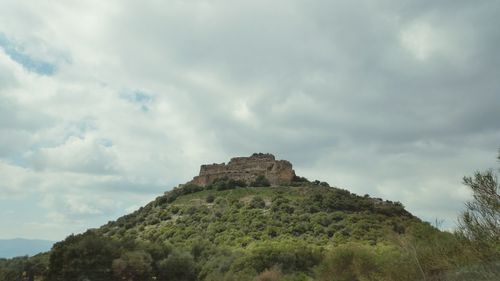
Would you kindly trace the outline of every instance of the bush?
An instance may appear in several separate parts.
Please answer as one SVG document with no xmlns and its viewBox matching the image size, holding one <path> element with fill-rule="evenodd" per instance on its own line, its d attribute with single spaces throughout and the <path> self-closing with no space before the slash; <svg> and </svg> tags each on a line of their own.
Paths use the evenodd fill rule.
<svg viewBox="0 0 500 281">
<path fill-rule="evenodd" d="M 256 197 L 253 197 L 249 204 L 249 207 L 252 208 L 258 208 L 260 209 L 265 207 L 265 202 L 263 198 L 259 196 L 254 196 Z"/>
<path fill-rule="evenodd" d="M 239 187 L 245 187 L 247 186 L 245 182 L 241 180 L 230 179 L 226 177 L 225 178 L 221 178 L 217 179 L 211 184 L 206 187 L 207 190 L 215 189 L 218 191 L 233 189 Z"/>
<path fill-rule="evenodd" d="M 206 202 L 209 203 L 213 203 L 215 199 L 215 196 L 213 194 L 209 194 L 206 198 Z"/>
<path fill-rule="evenodd" d="M 367 246 L 356 244 L 347 244 L 338 247 L 332 250 L 318 267 L 317 272 L 317 277 L 319 281 L 331 281 L 333 276 L 337 281 L 365 280 L 373 280 L 378 270 L 375 260 L 375 253 Z"/>
<path fill-rule="evenodd" d="M 245 268 L 252 268 L 257 272 L 261 272 L 274 266 L 278 266 L 285 272 L 306 271 L 319 263 L 322 257 L 322 255 L 319 249 L 311 247 L 304 243 L 296 242 L 291 243 L 279 242 L 263 242 L 256 247 L 250 250 L 250 253 L 236 265 L 236 268 L 242 269 Z"/>
<path fill-rule="evenodd" d="M 280 269 L 276 266 L 275 266 L 270 269 L 268 269 L 259 274 L 254 280 L 255 281 L 278 281 L 282 280 L 283 276 L 283 275 Z"/>
<path fill-rule="evenodd" d="M 152 270 L 151 264 L 152 260 L 151 256 L 147 253 L 143 251 L 134 251 L 130 252 L 124 252 L 119 259 L 115 259 L 112 263 L 112 267 L 113 273 L 117 280 L 147 280 L 150 278 Z"/>
<path fill-rule="evenodd" d="M 293 179 L 292 178 L 292 182 L 301 183 L 309 183 L 309 180 L 307 178 L 298 176 L 295 175 Z"/>
<path fill-rule="evenodd" d="M 193 281 L 197 279 L 196 266 L 193 258 L 190 254 L 186 253 L 175 253 L 169 255 L 169 257 L 158 262 L 157 266 L 159 273 L 159 280 L 180 281 Z"/>
<path fill-rule="evenodd" d="M 200 186 L 193 184 L 190 184 L 186 185 L 181 188 L 180 187 L 181 193 L 182 195 L 187 194 L 198 192 L 204 190 L 204 188 Z"/>
</svg>

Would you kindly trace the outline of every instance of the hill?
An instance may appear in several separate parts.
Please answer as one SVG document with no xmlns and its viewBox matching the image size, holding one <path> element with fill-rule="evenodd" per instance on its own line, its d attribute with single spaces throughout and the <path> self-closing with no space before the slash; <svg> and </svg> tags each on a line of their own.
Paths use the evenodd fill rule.
<svg viewBox="0 0 500 281">
<path fill-rule="evenodd" d="M 148 263 L 151 258 L 151 275 L 164 276 L 166 280 L 223 280 L 228 277 L 237 280 L 250 280 L 260 273 L 277 265 L 284 274 L 307 279 L 314 267 L 319 265 L 326 250 L 352 242 L 362 245 L 390 245 L 397 235 L 401 235 L 411 228 L 425 224 L 405 210 L 401 204 L 353 194 L 345 190 L 326 186 L 326 183 L 295 182 L 295 186 L 263 187 L 245 187 L 231 186 L 230 181 L 219 181 L 214 184 L 205 186 L 186 185 L 169 192 L 131 214 L 82 235 L 72 236 L 55 246 L 52 252 L 51 262 L 56 265 L 57 255 L 66 256 L 71 248 L 88 248 L 89 243 L 100 243 L 109 246 L 112 240 L 128 247 L 125 253 L 137 256 L 129 257 L 118 249 L 109 249 L 109 254 L 113 257 L 108 263 L 123 258 L 123 263 L 128 264 L 133 257 L 135 264 Z M 174 264 L 179 263 L 190 266 L 177 273 L 179 279 L 167 279 L 173 268 L 168 259 Z M 60 274 L 66 278 L 73 277 L 74 269 L 62 264 L 59 269 L 53 268 L 55 275 Z"/>
<path fill-rule="evenodd" d="M 373 277 L 380 274 L 380 280 L 419 280 L 422 274 L 419 270 L 419 262 L 430 273 L 437 268 L 435 262 L 461 247 L 450 233 L 443 233 L 407 212 L 401 204 L 367 196 L 359 196 L 319 181 L 311 182 L 300 179 L 287 186 L 257 186 L 241 187 L 236 180 L 222 179 L 203 187 L 190 184 L 176 188 L 136 211 L 82 235 L 70 236 L 64 241 L 56 244 L 51 252 L 49 280 L 75 280 L 80 276 L 87 276 L 91 281 L 105 275 L 110 280 L 125 278 L 129 280 L 149 280 L 154 277 L 159 280 L 251 280 L 273 276 L 279 279 L 258 279 L 263 280 L 330 280 L 328 276 L 335 273 L 329 265 L 339 263 L 359 267 L 357 274 Z M 86 261 L 80 268 L 74 266 L 82 261 Z M 348 277 L 338 280 L 358 280 Z M 421 258 L 414 252 L 417 247 Z"/>
<path fill-rule="evenodd" d="M 34 255 L 38 253 L 45 252 L 49 250 L 55 242 L 54 241 L 42 240 L 24 239 L 19 238 L 15 239 L 0 239 L 0 258 L 10 258 L 18 256 L 23 256 L 27 255 L 30 256 Z"/>
<path fill-rule="evenodd" d="M 83 234 L 71 235 L 63 241 L 56 243 L 49 253 L 29 259 L 0 260 L 0 280 L 18 280 L 19 276 L 47 281 L 72 280 L 241 280 L 424 280 L 495 280 L 488 275 L 472 275 L 473 279 L 463 279 L 464 274 L 470 274 L 471 270 L 457 271 L 460 267 L 481 262 L 470 246 L 455 235 L 441 231 L 407 212 L 401 203 L 354 194 L 344 189 L 329 186 L 326 182 L 312 181 L 296 176 L 290 163 L 268 154 L 255 154 L 249 157 L 234 158 L 228 163 L 205 165 L 201 167 L 200 174 L 191 181 L 168 192 L 136 211 Z"/>
</svg>

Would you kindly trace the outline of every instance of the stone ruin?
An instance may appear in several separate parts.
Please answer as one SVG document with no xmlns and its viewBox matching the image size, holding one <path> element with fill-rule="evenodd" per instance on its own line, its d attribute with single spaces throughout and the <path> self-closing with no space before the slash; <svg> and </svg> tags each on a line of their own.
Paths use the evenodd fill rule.
<svg viewBox="0 0 500 281">
<path fill-rule="evenodd" d="M 214 182 L 215 180 L 224 178 L 243 181 L 248 185 L 255 181 L 260 175 L 266 178 L 272 186 L 276 186 L 291 183 L 295 177 L 295 173 L 290 162 L 285 160 L 276 160 L 273 154 L 255 153 L 249 157 L 236 157 L 231 159 L 228 163 L 201 165 L 200 171 L 199 175 L 194 177 L 195 178 L 186 184 L 193 184 L 201 186 L 205 186 Z"/>
</svg>

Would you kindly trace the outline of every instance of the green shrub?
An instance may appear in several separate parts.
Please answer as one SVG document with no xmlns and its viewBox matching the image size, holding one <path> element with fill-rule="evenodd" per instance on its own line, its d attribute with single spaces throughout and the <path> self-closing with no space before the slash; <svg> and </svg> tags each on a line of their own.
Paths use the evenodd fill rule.
<svg viewBox="0 0 500 281">
<path fill-rule="evenodd" d="M 213 203 L 215 199 L 215 196 L 213 194 L 209 194 L 209 196 L 208 194 L 205 201 L 208 203 Z"/>
<path fill-rule="evenodd" d="M 265 202 L 263 198 L 259 196 L 254 196 L 256 197 L 253 197 L 249 204 L 249 207 L 254 209 L 257 208 L 261 209 L 265 207 Z"/>
<path fill-rule="evenodd" d="M 219 178 L 215 180 L 212 184 L 206 186 L 205 189 L 209 190 L 214 189 L 218 191 L 233 189 L 240 187 L 245 187 L 247 186 L 245 182 L 241 180 L 230 179 L 226 177 L 222 178 Z"/>
<path fill-rule="evenodd" d="M 180 281 L 193 281 L 197 279 L 196 277 L 197 275 L 196 266 L 193 258 L 190 254 L 186 253 L 180 253 L 174 252 L 165 259 L 158 262 L 157 265 L 159 276 L 159 280 Z"/>
<path fill-rule="evenodd" d="M 340 281 L 363 280 L 373 280 L 377 274 L 378 270 L 373 250 L 366 246 L 358 244 L 347 244 L 334 248 L 317 268 L 317 280 L 322 281 L 329 281 L 333 280 Z"/>
<path fill-rule="evenodd" d="M 102 237 L 91 231 L 87 231 L 86 233 L 78 235 L 71 235 L 61 242 L 56 243 L 51 251 L 49 269 L 49 280 L 82 280 L 86 278 L 92 280 L 112 280 L 110 268 L 113 260 L 119 257 L 120 254 L 117 243 L 108 238 Z"/>
<path fill-rule="evenodd" d="M 275 266 L 262 272 L 256 277 L 255 276 L 254 281 L 278 281 L 282 280 L 283 276 L 283 275 L 279 267 Z"/>
<path fill-rule="evenodd" d="M 278 266 L 285 272 L 302 271 L 306 271 L 319 263 L 322 257 L 321 251 L 304 243 L 294 241 L 293 243 L 285 242 L 263 242 L 252 248 L 248 254 L 235 265 L 235 269 L 252 268 L 257 272 L 261 272 L 274 266 Z"/>
<path fill-rule="evenodd" d="M 123 253 L 119 259 L 113 260 L 112 264 L 112 268 L 113 274 L 117 280 L 147 280 L 151 277 L 152 269 L 151 265 L 152 261 L 151 256 L 147 253 L 143 251 L 132 251 Z"/>
</svg>

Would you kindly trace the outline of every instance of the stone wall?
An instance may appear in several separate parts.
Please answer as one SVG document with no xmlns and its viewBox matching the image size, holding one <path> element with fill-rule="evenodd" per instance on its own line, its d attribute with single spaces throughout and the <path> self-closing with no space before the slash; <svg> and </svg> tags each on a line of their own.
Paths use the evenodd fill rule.
<svg viewBox="0 0 500 281">
<path fill-rule="evenodd" d="M 204 186 L 213 183 L 216 179 L 225 178 L 244 181 L 245 183 L 250 184 L 259 176 L 264 176 L 273 186 L 290 183 L 295 176 L 295 173 L 290 162 L 285 160 L 276 160 L 273 154 L 268 154 L 256 153 L 249 157 L 237 157 L 233 158 L 227 163 L 202 165 L 198 176 L 194 177 L 188 184 L 194 184 Z"/>
</svg>

